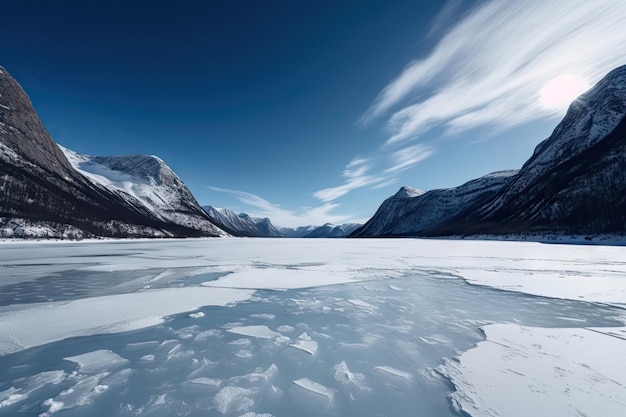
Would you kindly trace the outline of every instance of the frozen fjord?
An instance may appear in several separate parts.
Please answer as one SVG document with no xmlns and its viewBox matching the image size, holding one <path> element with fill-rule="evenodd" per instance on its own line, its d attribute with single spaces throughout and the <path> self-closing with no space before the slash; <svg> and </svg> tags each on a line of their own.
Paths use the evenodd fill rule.
<svg viewBox="0 0 626 417">
<path fill-rule="evenodd" d="M 626 249 L 617 247 L 596 247 L 504 242 L 397 240 L 202 239 L 198 240 L 1 243 L 0 252 L 0 415 L 265 415 L 408 415 L 419 409 L 423 415 L 459 415 L 459 408 L 473 415 L 530 415 L 524 404 L 552 405 L 550 415 L 571 415 L 574 409 L 601 416 L 626 402 L 623 327 L 620 317 L 626 304 Z M 573 359 L 563 348 L 573 342 L 594 348 Z M 592 357 L 614 358 L 609 367 Z M 556 300 L 525 295 L 518 292 L 564 298 Z M 494 383 L 508 387 L 492 395 Z M 519 372 L 532 366 L 546 371 Z M 468 285 L 460 276 L 482 286 Z M 494 291 L 486 286 L 517 292 Z"/>
</svg>

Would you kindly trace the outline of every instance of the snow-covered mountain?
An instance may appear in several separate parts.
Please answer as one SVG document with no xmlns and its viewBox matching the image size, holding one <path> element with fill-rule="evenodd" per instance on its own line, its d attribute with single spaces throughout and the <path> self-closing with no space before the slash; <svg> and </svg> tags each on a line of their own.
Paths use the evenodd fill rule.
<svg viewBox="0 0 626 417">
<path fill-rule="evenodd" d="M 427 192 L 404 186 L 394 195 L 385 200 L 372 218 L 364 225 L 352 233 L 352 237 L 417 235 L 425 231 L 483 203 L 500 191 L 517 173 L 516 170 L 495 172 L 468 182 L 458 187 L 432 190 Z"/>
<path fill-rule="evenodd" d="M 532 156 L 524 165 L 517 176 L 490 202 L 475 212 L 436 233 L 459 231 L 463 233 L 508 233 L 552 231 L 566 233 L 587 234 L 626 233 L 626 65 L 612 71 L 594 87 L 574 101 L 550 137 L 537 146 Z"/>
<path fill-rule="evenodd" d="M 306 225 L 308 226 L 303 226 L 292 228 L 294 227 L 280 227 L 279 230 L 283 235 L 284 237 L 291 238 L 300 238 L 304 237 L 310 233 L 318 227 L 314 225 Z"/>
<path fill-rule="evenodd" d="M 227 234 L 211 223 L 186 187 L 163 162 L 154 157 L 122 157 L 106 158 L 88 157 L 65 150 L 72 160 L 73 165 L 43 126 L 28 97 L 21 87 L 4 68 L 0 69 L 0 237 L 95 237 L 100 236 L 123 237 L 156 237 L 219 236 Z"/>
<path fill-rule="evenodd" d="M 136 204 L 141 204 L 158 218 L 162 220 L 194 229 L 217 235 L 223 234 L 210 219 L 186 186 L 164 161 L 154 155 L 131 155 L 106 157 L 85 155 L 77 153 L 58 145 L 74 168 L 94 183 L 99 184 L 118 194 Z"/>
<path fill-rule="evenodd" d="M 301 237 L 308 238 L 335 238 L 346 237 L 349 235 L 355 230 L 361 226 L 361 224 L 355 223 L 348 223 L 340 225 L 336 225 L 329 223 L 324 224 L 324 225 L 316 227 L 308 233 Z"/>
<path fill-rule="evenodd" d="M 573 102 L 564 117 L 549 138 L 539 144 L 531 157 L 516 174 L 510 172 L 491 188 L 490 192 L 475 199 L 468 193 L 460 211 L 451 206 L 456 200 L 425 204 L 430 193 L 441 196 L 446 190 L 437 190 L 415 197 L 394 196 L 385 201 L 373 218 L 362 229 L 355 231 L 354 236 L 405 235 L 435 236 L 458 235 L 563 234 L 589 235 L 600 234 L 626 234 L 626 65 L 612 71 L 591 89 Z M 452 190 L 460 190 L 471 182 Z"/>
<path fill-rule="evenodd" d="M 245 213 L 237 214 L 232 210 L 210 206 L 203 206 L 211 221 L 227 232 L 235 236 L 244 237 L 283 237 L 282 233 L 274 226 L 268 218 L 254 218 Z"/>
</svg>

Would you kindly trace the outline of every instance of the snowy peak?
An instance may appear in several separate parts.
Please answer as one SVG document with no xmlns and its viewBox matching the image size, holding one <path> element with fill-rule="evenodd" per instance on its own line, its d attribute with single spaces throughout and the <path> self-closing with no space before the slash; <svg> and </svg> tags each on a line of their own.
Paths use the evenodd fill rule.
<svg viewBox="0 0 626 417">
<path fill-rule="evenodd" d="M 0 237 L 24 237 L 76 238 L 105 236 L 116 237 L 160 237 L 215 236 L 226 234 L 210 223 L 182 182 L 156 158 L 136 158 L 132 161 L 126 160 L 127 168 L 119 167 L 120 160 L 98 159 L 61 149 L 45 129 L 25 92 L 6 70 L 0 70 L 0 178 L 4 179 L 0 192 Z M 167 188 L 169 195 L 162 193 Z M 81 170 L 83 166 L 93 168 Z M 144 192 L 137 188 L 145 187 Z"/>
<path fill-rule="evenodd" d="M 157 157 L 149 155 L 103 156 L 90 156 L 77 153 L 59 145 L 59 147 L 76 170 L 94 183 L 101 185 L 131 201 L 144 207 L 160 219 L 196 229 L 213 233 L 219 235 L 224 233 L 212 223 L 186 186 L 164 161 Z"/>
<path fill-rule="evenodd" d="M 418 196 L 424 194 L 424 191 L 414 188 L 408 186 L 404 186 L 399 189 L 399 191 L 393 196 L 400 198 L 413 198 Z"/>
<path fill-rule="evenodd" d="M 612 71 L 592 88 L 573 102 L 564 118 L 557 126 L 550 137 L 537 146 L 533 155 L 524 165 L 515 179 L 492 201 L 462 223 L 461 231 L 478 230 L 483 233 L 508 233 L 557 231 L 578 234 L 622 233 L 626 232 L 626 203 L 623 197 L 626 193 L 626 83 L 626 65 Z"/>
<path fill-rule="evenodd" d="M 331 223 L 327 223 L 319 227 L 315 227 L 307 233 L 301 237 L 308 238 L 339 238 L 346 237 L 352 233 L 355 230 L 361 226 L 361 224 L 353 223 L 348 223 L 340 225 L 335 225 Z"/>
<path fill-rule="evenodd" d="M 233 211 L 228 209 L 209 206 L 204 206 L 203 209 L 205 210 L 212 222 L 216 224 L 224 230 L 235 236 L 244 237 L 282 237 L 282 233 L 274 226 L 268 218 L 259 219 L 253 218 L 246 213 L 237 214 Z"/>
<path fill-rule="evenodd" d="M 550 137 L 539 144 L 530 158 L 518 172 L 508 171 L 494 173 L 449 190 L 434 190 L 413 198 L 403 197 L 407 192 L 400 192 L 386 200 L 366 225 L 355 232 L 354 236 L 406 235 L 429 236 L 464 235 L 526 235 L 563 234 L 586 235 L 626 233 L 626 125 L 626 65 L 612 71 L 591 89 L 574 101 Z"/>
</svg>

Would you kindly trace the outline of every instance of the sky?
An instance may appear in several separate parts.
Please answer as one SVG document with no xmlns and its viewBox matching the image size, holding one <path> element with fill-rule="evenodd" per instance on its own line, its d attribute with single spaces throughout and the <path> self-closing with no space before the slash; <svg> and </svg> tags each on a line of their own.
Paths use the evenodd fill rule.
<svg viewBox="0 0 626 417">
<path fill-rule="evenodd" d="M 187 185 L 200 203 L 270 218 L 275 225 L 286 226 L 367 221 L 383 200 L 405 185 L 425 190 L 452 187 L 497 170 L 521 168 L 539 142 L 548 137 L 564 114 L 570 101 L 601 79 L 610 70 L 626 63 L 626 4 L 623 0 L 359 1 L 157 1 L 32 1 L 26 2 L 2 1 L 2 27 L 0 31 L 0 63 L 21 83 L 55 141 L 77 152 L 92 155 L 154 154 L 162 158 Z"/>
</svg>

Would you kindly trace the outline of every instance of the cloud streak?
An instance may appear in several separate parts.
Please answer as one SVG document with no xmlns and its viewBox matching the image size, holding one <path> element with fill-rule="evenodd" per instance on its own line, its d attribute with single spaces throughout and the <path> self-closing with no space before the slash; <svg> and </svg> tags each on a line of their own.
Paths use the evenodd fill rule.
<svg viewBox="0 0 626 417">
<path fill-rule="evenodd" d="M 386 144 L 391 145 L 416 139 L 434 127 L 442 127 L 446 132 L 459 133 L 474 128 L 488 126 L 493 129 L 505 129 L 536 119 L 562 115 L 564 109 L 548 110 L 540 106 L 538 96 L 542 86 L 554 77 L 565 74 L 573 74 L 594 83 L 616 66 L 624 64 L 623 46 L 626 42 L 626 8 L 621 0 L 536 0 L 516 1 L 494 0 L 476 6 L 443 35 L 430 54 L 422 59 L 409 63 L 401 73 L 385 87 L 360 121 L 366 123 L 391 112 L 386 121 L 390 134 Z"/>
</svg>

